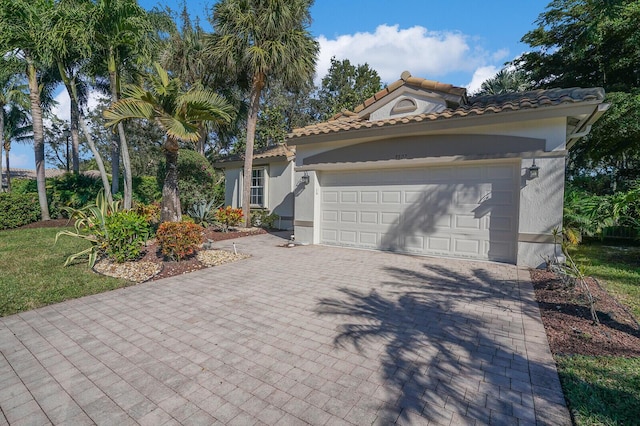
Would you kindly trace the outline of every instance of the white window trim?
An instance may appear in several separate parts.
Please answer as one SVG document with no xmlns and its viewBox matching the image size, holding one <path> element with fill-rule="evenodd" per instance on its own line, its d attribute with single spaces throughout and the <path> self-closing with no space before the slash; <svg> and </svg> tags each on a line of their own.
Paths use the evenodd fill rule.
<svg viewBox="0 0 640 426">
<path fill-rule="evenodd" d="M 254 167 L 253 166 L 252 170 L 263 170 L 264 179 L 263 188 L 263 205 L 251 204 L 249 208 L 264 209 L 268 209 L 269 203 L 268 197 L 269 191 L 268 192 L 269 180 L 269 170 L 267 165 Z M 240 175 L 240 179 L 238 191 L 239 191 L 239 198 L 238 196 L 239 203 L 238 207 L 242 209 L 242 204 L 243 198 L 242 193 L 244 185 L 243 181 L 244 179 L 244 169 L 242 169 Z"/>
</svg>

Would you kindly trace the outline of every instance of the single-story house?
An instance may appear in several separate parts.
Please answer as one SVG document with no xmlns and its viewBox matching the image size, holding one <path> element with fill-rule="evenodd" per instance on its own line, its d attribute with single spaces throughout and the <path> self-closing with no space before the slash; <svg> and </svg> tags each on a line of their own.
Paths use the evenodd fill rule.
<svg viewBox="0 0 640 426">
<path fill-rule="evenodd" d="M 283 218 L 282 228 L 292 228 L 296 242 L 393 251 L 403 253 L 495 261 L 537 267 L 556 252 L 553 231 L 562 227 L 565 162 L 568 151 L 607 109 L 602 88 L 551 89 L 509 94 L 468 97 L 464 88 L 416 77 L 405 71 L 401 78 L 365 101 L 352 112 L 344 111 L 328 121 L 296 129 L 287 136 L 287 143 L 256 153 L 252 173 L 252 205 L 274 211 Z M 242 158 L 229 158 L 215 165 L 226 170 L 226 203 L 235 207 L 240 205 L 243 173 Z"/>
</svg>

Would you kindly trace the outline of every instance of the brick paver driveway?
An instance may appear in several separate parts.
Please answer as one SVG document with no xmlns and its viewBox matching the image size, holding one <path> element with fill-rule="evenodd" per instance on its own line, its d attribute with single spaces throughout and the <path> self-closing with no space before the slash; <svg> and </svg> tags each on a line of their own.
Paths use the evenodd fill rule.
<svg viewBox="0 0 640 426">
<path fill-rule="evenodd" d="M 236 240 L 238 250 L 252 254 L 250 259 L 159 281 L 79 299 L 0 319 L 0 424 L 214 424 L 422 424 L 571 424 L 526 271 L 507 265 L 403 256 L 395 254 L 315 246 L 280 248 L 283 240 L 269 234 Z"/>
</svg>

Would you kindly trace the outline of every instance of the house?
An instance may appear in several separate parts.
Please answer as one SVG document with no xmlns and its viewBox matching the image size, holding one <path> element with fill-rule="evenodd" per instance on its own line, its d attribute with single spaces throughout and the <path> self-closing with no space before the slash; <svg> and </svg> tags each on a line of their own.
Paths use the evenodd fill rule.
<svg viewBox="0 0 640 426">
<path fill-rule="evenodd" d="M 512 94 L 468 97 L 464 88 L 411 76 L 406 70 L 399 79 L 350 112 L 345 110 L 328 121 L 293 130 L 284 145 L 256 154 L 252 179 L 252 204 L 272 210 L 288 219 L 292 218 L 296 241 L 305 244 L 321 244 L 415 254 L 495 261 L 537 267 L 556 252 L 553 231 L 562 227 L 565 161 L 569 149 L 590 130 L 591 126 L 607 109 L 602 88 L 541 90 Z M 237 159 L 226 163 L 227 204 L 239 206 L 243 164 Z"/>
</svg>

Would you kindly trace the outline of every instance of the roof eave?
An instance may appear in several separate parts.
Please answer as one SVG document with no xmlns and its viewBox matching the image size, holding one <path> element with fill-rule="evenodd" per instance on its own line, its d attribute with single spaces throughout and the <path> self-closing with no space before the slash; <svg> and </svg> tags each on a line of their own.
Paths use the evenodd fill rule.
<svg viewBox="0 0 640 426">
<path fill-rule="evenodd" d="M 288 141 L 292 144 L 299 145 L 340 141 L 345 139 L 347 134 L 350 141 L 361 141 L 376 140 L 391 137 L 417 135 L 452 129 L 456 127 L 460 128 L 504 123 L 507 118 L 511 121 L 526 121 L 580 115 L 591 114 L 594 106 L 602 105 L 601 100 L 590 100 L 577 103 L 567 103 L 530 109 L 523 109 L 497 112 L 487 111 L 482 114 L 476 114 L 464 116 L 455 116 L 447 118 L 438 118 L 434 120 L 424 119 L 420 121 L 414 121 L 407 123 L 388 124 L 380 126 L 374 123 L 369 127 L 308 135 L 288 137 Z"/>
</svg>

